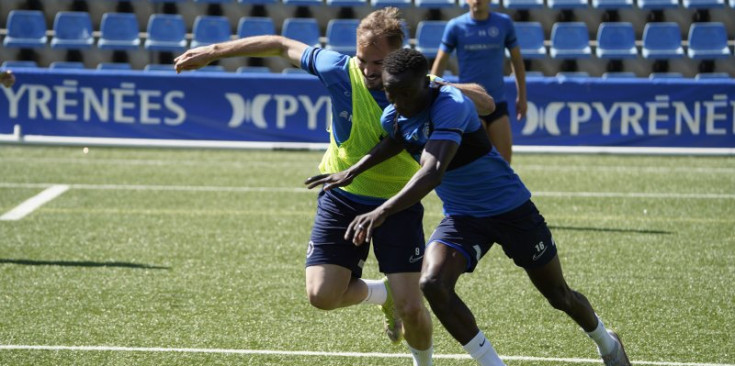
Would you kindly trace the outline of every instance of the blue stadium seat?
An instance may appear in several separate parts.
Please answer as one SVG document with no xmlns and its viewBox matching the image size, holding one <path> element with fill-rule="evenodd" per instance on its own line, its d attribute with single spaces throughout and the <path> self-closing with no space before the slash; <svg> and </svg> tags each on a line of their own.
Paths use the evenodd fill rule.
<svg viewBox="0 0 735 366">
<path fill-rule="evenodd" d="M 637 0 L 637 4 L 639 8 L 647 10 L 657 10 L 677 8 L 679 5 L 677 0 Z"/>
<path fill-rule="evenodd" d="M 636 58 L 638 54 L 635 42 L 635 32 L 632 23 L 626 22 L 604 22 L 599 25 L 597 36 L 597 44 L 596 53 L 597 57 L 602 58 L 622 59 L 625 58 Z"/>
<path fill-rule="evenodd" d="M 266 66 L 242 66 L 237 69 L 237 73 L 256 73 L 260 74 L 265 73 L 271 73 L 270 69 Z"/>
<path fill-rule="evenodd" d="M 368 0 L 326 0 L 326 4 L 329 6 L 336 7 L 356 7 L 367 6 L 368 4 Z"/>
<path fill-rule="evenodd" d="M 282 0 L 282 3 L 285 5 L 301 6 L 314 7 L 318 7 L 323 5 L 323 1 L 321 0 Z"/>
<path fill-rule="evenodd" d="M 652 72 L 654 73 L 649 74 L 649 79 L 676 79 L 683 78 L 683 74 L 678 72 Z"/>
<path fill-rule="evenodd" d="M 371 6 L 375 8 L 393 7 L 400 8 L 407 8 L 412 6 L 412 0 L 371 0 Z"/>
<path fill-rule="evenodd" d="M 284 21 L 282 31 L 282 36 L 300 41 L 309 46 L 320 46 L 320 33 L 318 24 L 316 19 L 312 18 L 286 18 Z"/>
<path fill-rule="evenodd" d="M 633 0 L 592 0 L 592 4 L 593 8 L 609 10 L 616 9 L 626 9 L 633 8 Z"/>
<path fill-rule="evenodd" d="M 231 33 L 229 20 L 223 16 L 206 16 L 200 15 L 195 18 L 192 35 L 191 49 L 192 48 L 228 41 L 231 39 Z"/>
<path fill-rule="evenodd" d="M 47 28 L 44 16 L 41 11 L 29 10 L 11 10 L 8 15 L 7 22 L 7 33 L 3 43 L 4 47 L 11 48 L 41 48 L 46 46 L 47 39 L 46 32 Z"/>
<path fill-rule="evenodd" d="M 239 20 L 237 33 L 239 38 L 262 35 L 275 35 L 275 26 L 271 18 L 267 17 L 243 17 Z"/>
<path fill-rule="evenodd" d="M 183 51 L 187 47 L 185 23 L 182 16 L 177 14 L 151 14 L 148 22 L 147 29 L 148 37 L 145 42 L 144 46 L 147 50 L 160 51 Z"/>
<path fill-rule="evenodd" d="M 693 9 L 702 9 L 721 8 L 725 8 L 725 0 L 682 0 L 682 6 L 686 8 Z"/>
<path fill-rule="evenodd" d="M 91 19 L 89 13 L 83 12 L 67 12 L 63 11 L 56 14 L 53 28 L 54 30 L 54 36 L 51 41 L 51 48 L 82 49 L 90 48 L 94 42 Z"/>
<path fill-rule="evenodd" d="M 715 22 L 704 22 L 700 23 L 692 23 L 689 30 L 688 37 L 688 46 L 687 53 L 690 58 L 697 59 L 707 59 L 726 58 L 730 56 L 730 51 L 728 47 L 727 31 L 723 23 Z"/>
<path fill-rule="evenodd" d="M 419 22 L 417 25 L 415 41 L 416 41 L 415 49 L 420 52 L 426 57 L 430 59 L 436 57 L 443 35 L 444 30 L 448 22 L 446 21 L 431 21 L 425 20 Z"/>
<path fill-rule="evenodd" d="M 587 0 L 547 0 L 547 7 L 554 9 L 568 9 L 585 8 L 589 6 Z"/>
<path fill-rule="evenodd" d="M 74 62 L 54 61 L 56 62 L 51 62 L 49 66 L 49 69 L 84 69 L 85 67 L 83 63 L 81 62 Z"/>
<path fill-rule="evenodd" d="M 156 71 L 171 72 L 175 72 L 175 69 L 173 64 L 148 64 L 144 67 L 144 71 L 149 71 L 147 72 Z"/>
<path fill-rule="evenodd" d="M 418 8 L 425 8 L 434 9 L 449 8 L 457 6 L 456 0 L 414 0 L 414 6 Z"/>
<path fill-rule="evenodd" d="M 539 9 L 544 7 L 544 3 L 543 0 L 503 0 L 503 6 L 508 9 Z M 461 2 L 465 3 L 464 1 Z"/>
<path fill-rule="evenodd" d="M 255 5 L 261 5 L 278 4 L 280 0 L 238 0 L 238 3 L 242 4 Z"/>
<path fill-rule="evenodd" d="M 347 55 L 354 56 L 356 51 L 356 36 L 357 28 L 359 24 L 359 20 L 355 19 L 331 19 L 328 23 L 326 33 L 326 48 Z"/>
<path fill-rule="evenodd" d="M 577 58 L 587 58 L 591 56 L 591 49 L 589 45 L 589 35 L 587 25 L 583 22 L 565 22 L 561 23 L 557 22 L 552 26 L 550 54 L 552 58 L 570 59 Z"/>
<path fill-rule="evenodd" d="M 533 78 L 544 77 L 544 76 L 543 72 L 539 71 L 526 71 L 525 74 L 526 78 Z"/>
<path fill-rule="evenodd" d="M 99 70 L 132 70 L 132 68 L 131 64 L 127 63 L 117 62 L 104 62 L 98 64 L 96 69 Z"/>
<path fill-rule="evenodd" d="M 0 67 L 0 68 L 5 69 L 29 68 L 38 68 L 38 64 L 34 61 L 17 61 L 7 60 L 9 61 L 4 61 Z"/>
<path fill-rule="evenodd" d="M 189 0 L 148 0 L 149 2 L 154 3 L 158 3 L 175 2 L 185 2 Z"/>
<path fill-rule="evenodd" d="M 234 0 L 194 0 L 195 3 L 229 3 L 233 1 Z"/>
<path fill-rule="evenodd" d="M 287 67 L 282 70 L 282 74 L 302 74 L 311 75 L 306 71 L 300 68 L 292 67 Z"/>
<path fill-rule="evenodd" d="M 644 28 L 642 52 L 643 57 L 647 59 L 659 59 L 678 58 L 682 57 L 684 53 L 681 45 L 682 41 L 680 29 L 677 23 L 673 22 L 660 22 L 658 23 L 647 23 Z"/>
<path fill-rule="evenodd" d="M 543 28 L 540 22 L 515 22 L 514 25 L 521 52 L 524 58 L 532 59 L 537 58 L 546 58 L 547 52 L 544 43 L 545 38 Z"/>
<path fill-rule="evenodd" d="M 134 13 L 105 13 L 102 17 L 100 28 L 100 37 L 98 41 L 98 48 L 103 49 L 123 50 L 130 49 L 136 49 L 140 47 L 139 26 L 137 18 Z"/>
<path fill-rule="evenodd" d="M 226 72 L 224 66 L 218 65 L 208 65 L 193 71 L 198 72 Z"/>
<path fill-rule="evenodd" d="M 729 79 L 730 77 L 729 73 L 723 72 L 714 72 L 710 73 L 699 73 L 695 75 L 695 79 Z"/>
<path fill-rule="evenodd" d="M 573 79 L 578 78 L 586 78 L 590 77 L 589 73 L 588 72 L 580 71 L 572 71 L 568 72 L 558 72 L 556 75 L 557 78 L 569 78 Z"/>
<path fill-rule="evenodd" d="M 605 79 L 616 78 L 614 79 L 627 78 L 635 78 L 637 77 L 635 73 L 633 72 L 606 72 L 602 74 L 602 78 Z"/>
</svg>

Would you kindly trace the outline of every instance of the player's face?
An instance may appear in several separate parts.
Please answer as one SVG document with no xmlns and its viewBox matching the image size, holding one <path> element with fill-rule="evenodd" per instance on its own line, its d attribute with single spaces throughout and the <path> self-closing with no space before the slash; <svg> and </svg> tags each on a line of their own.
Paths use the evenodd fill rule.
<svg viewBox="0 0 735 366">
<path fill-rule="evenodd" d="M 383 64 L 383 59 L 391 52 L 395 50 L 390 45 L 385 38 L 379 38 L 370 43 L 362 42 L 357 43 L 356 58 L 360 69 L 365 79 L 368 89 L 377 90 L 381 90 L 383 87 L 381 76 Z"/>
<path fill-rule="evenodd" d="M 487 14 L 489 11 L 490 4 L 491 0 L 466 0 L 471 12 L 474 14 Z"/>
<path fill-rule="evenodd" d="M 397 75 L 393 75 L 387 72 L 383 72 L 382 75 L 386 96 L 389 102 L 393 104 L 396 110 L 401 116 L 408 117 L 412 117 L 416 115 L 424 109 L 426 105 L 428 93 L 427 82 L 425 77 L 416 77 L 409 72 L 405 72 Z"/>
</svg>

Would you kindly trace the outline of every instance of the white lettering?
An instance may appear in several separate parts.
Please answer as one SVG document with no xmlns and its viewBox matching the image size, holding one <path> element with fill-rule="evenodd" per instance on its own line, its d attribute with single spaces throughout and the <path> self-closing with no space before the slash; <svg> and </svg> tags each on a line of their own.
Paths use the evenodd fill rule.
<svg viewBox="0 0 735 366">
<path fill-rule="evenodd" d="M 182 107 L 174 101 L 175 98 L 184 99 L 184 91 L 172 91 L 167 93 L 164 97 L 164 104 L 169 111 L 173 112 L 176 116 L 176 118 L 163 118 L 166 125 L 173 126 L 180 125 L 186 118 L 186 112 L 183 107 Z"/>
<path fill-rule="evenodd" d="M 124 111 L 126 109 L 131 110 L 135 108 L 135 104 L 130 102 L 125 101 L 125 97 L 131 97 L 135 95 L 134 84 L 130 83 L 121 83 L 121 89 L 112 89 L 114 103 L 113 104 L 114 111 L 113 116 L 113 121 L 120 123 L 134 123 L 135 121 L 133 117 L 129 116 L 125 116 Z"/>
<path fill-rule="evenodd" d="M 600 116 L 602 120 L 602 134 L 606 136 L 611 134 L 611 130 L 612 118 L 613 116 L 619 108 L 618 103 L 614 103 L 609 111 L 606 111 L 604 105 L 600 102 L 591 103 Z"/>
<path fill-rule="evenodd" d="M 75 99 L 71 99 L 67 98 L 67 94 L 72 93 L 76 93 L 78 82 L 75 80 L 63 80 L 63 86 L 53 86 L 56 93 L 56 119 L 63 121 L 75 121 L 77 118 L 77 114 L 67 113 L 67 107 L 74 107 L 78 105 L 78 101 Z"/>
<path fill-rule="evenodd" d="M 668 135 L 668 131 L 664 129 L 659 129 L 657 123 L 660 121 L 665 121 L 669 118 L 666 114 L 662 113 L 658 113 L 658 110 L 668 108 L 668 104 L 669 100 L 668 96 L 665 95 L 661 96 L 655 96 L 656 102 L 647 102 L 646 105 L 648 108 L 648 134 L 653 136 L 660 135 Z"/>
<path fill-rule="evenodd" d="M 30 119 L 37 119 L 37 111 L 40 111 L 44 119 L 50 120 L 53 117 L 48 106 L 48 102 L 50 101 L 52 94 L 49 88 L 42 85 L 30 85 L 29 88 L 28 115 Z"/>
<path fill-rule="evenodd" d="M 160 118 L 154 118 L 150 117 L 150 110 L 161 110 L 161 104 L 151 102 L 150 99 L 152 97 L 160 97 L 161 92 L 157 90 L 138 90 L 138 94 L 140 97 L 140 124 L 160 124 L 161 121 Z"/>
<path fill-rule="evenodd" d="M 692 115 L 684 102 L 672 102 L 675 113 L 675 135 L 682 135 L 682 121 L 685 122 L 690 132 L 694 135 L 699 135 L 700 131 L 700 114 L 701 106 L 700 102 L 694 102 L 694 114 Z"/>
<path fill-rule="evenodd" d="M 628 128 L 632 127 L 636 135 L 643 135 L 643 130 L 640 125 L 640 119 L 643 115 L 644 112 L 642 107 L 638 103 L 628 102 L 620 103 L 621 111 L 621 135 L 627 135 L 630 133 Z"/>
<path fill-rule="evenodd" d="M 705 118 L 706 134 L 709 135 L 724 135 L 727 133 L 725 128 L 716 128 L 714 124 L 718 121 L 726 121 L 726 114 L 716 113 L 715 109 L 719 107 L 723 108 L 727 106 L 726 102 L 727 96 L 725 95 L 713 95 L 713 101 L 704 101 L 706 120 Z"/>
<path fill-rule="evenodd" d="M 566 104 L 570 107 L 570 134 L 574 136 L 579 134 L 579 124 L 584 122 L 588 122 L 592 114 L 591 107 L 586 103 L 575 102 L 571 102 Z"/>
<path fill-rule="evenodd" d="M 101 89 L 101 98 L 98 98 L 93 89 L 88 87 L 82 87 L 80 89 L 83 96 L 83 117 L 84 121 L 91 121 L 91 110 L 94 109 L 98 119 L 102 122 L 108 122 L 109 118 L 109 89 Z"/>
<path fill-rule="evenodd" d="M 285 120 L 287 116 L 294 115 L 298 110 L 298 104 L 296 98 L 290 95 L 275 95 L 274 98 L 276 101 L 276 127 L 279 129 L 285 129 Z"/>
<path fill-rule="evenodd" d="M 316 103 L 312 103 L 310 98 L 306 96 L 302 95 L 298 97 L 305 109 L 307 114 L 307 127 L 309 130 L 313 130 L 317 129 L 317 115 L 320 109 L 324 105 L 326 105 L 328 111 L 331 110 L 330 102 L 330 98 L 327 96 L 323 96 L 317 99 Z M 328 112 L 326 117 L 330 117 Z M 330 121 L 327 119 L 327 123 Z"/>
<path fill-rule="evenodd" d="M 9 102 L 9 118 L 18 118 L 18 105 L 20 100 L 25 92 L 28 88 L 26 84 L 20 86 L 15 94 L 12 88 L 0 88 L 5 94 Z"/>
</svg>

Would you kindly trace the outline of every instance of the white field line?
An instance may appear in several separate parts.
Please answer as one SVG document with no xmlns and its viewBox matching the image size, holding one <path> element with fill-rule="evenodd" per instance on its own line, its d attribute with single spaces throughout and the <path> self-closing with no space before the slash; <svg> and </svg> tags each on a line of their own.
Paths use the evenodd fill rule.
<svg viewBox="0 0 735 366">
<path fill-rule="evenodd" d="M 246 187 L 224 186 L 185 186 L 163 185 L 130 185 L 108 184 L 67 184 L 66 186 L 72 189 L 89 190 L 108 190 L 175 191 L 210 192 L 263 192 L 316 193 L 317 189 L 309 190 L 305 188 L 287 187 Z M 549 191 L 540 191 L 532 193 L 535 197 L 581 197 L 604 198 L 647 198 L 670 199 L 735 199 L 735 194 L 681 193 L 656 193 L 634 192 L 571 192 Z M 6 183 L 0 182 L 0 188 L 43 188 L 58 185 L 53 183 Z"/>
<path fill-rule="evenodd" d="M 308 356 L 344 357 L 363 358 L 410 358 L 411 354 L 391 353 L 373 353 L 339 352 L 297 351 L 265 350 L 227 349 L 183 348 L 102 346 L 61 346 L 39 345 L 0 345 L 0 350 L 28 350 L 51 351 L 93 351 L 116 352 L 152 352 L 185 353 L 226 354 L 257 355 Z M 600 359 L 539 357 L 525 356 L 499 356 L 504 360 L 549 362 L 566 364 L 570 363 L 589 364 L 601 364 Z M 635 365 L 682 366 L 735 366 L 735 364 L 717 363 L 682 362 L 654 361 L 630 361 Z M 434 354 L 435 359 L 470 359 L 468 354 Z"/>
<path fill-rule="evenodd" d="M 21 219 L 41 206 L 57 197 L 67 191 L 71 187 L 68 185 L 52 185 L 37 195 L 28 199 L 13 209 L 0 216 L 0 221 L 15 221 Z"/>
</svg>

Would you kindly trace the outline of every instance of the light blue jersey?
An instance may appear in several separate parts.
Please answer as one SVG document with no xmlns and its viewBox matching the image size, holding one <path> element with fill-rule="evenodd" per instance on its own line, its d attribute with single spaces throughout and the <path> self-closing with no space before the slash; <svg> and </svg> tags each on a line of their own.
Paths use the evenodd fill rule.
<svg viewBox="0 0 735 366">
<path fill-rule="evenodd" d="M 440 50 L 450 55 L 456 49 L 459 68 L 459 82 L 464 83 L 473 82 L 482 85 L 490 95 L 494 98 L 496 103 L 505 101 L 503 74 L 503 65 L 506 48 L 510 50 L 518 45 L 512 20 L 505 14 L 491 12 L 488 19 L 480 21 L 472 19 L 470 13 L 466 13 L 450 20 L 445 28 Z"/>
<path fill-rule="evenodd" d="M 444 215 L 483 217 L 499 215 L 518 207 L 530 199 L 531 194 L 509 165 L 493 147 L 491 151 L 455 169 L 447 170 L 440 185 L 434 189 L 444 205 Z M 457 89 L 451 86 L 442 86 L 430 107 L 413 117 L 409 118 L 398 115 L 393 105 L 388 106 L 384 111 L 381 120 L 384 129 L 390 136 L 399 141 L 403 141 L 410 146 L 409 151 L 419 162 L 421 151 L 429 140 L 449 140 L 461 145 L 465 136 L 482 129 L 482 125 L 472 102 Z M 487 138 L 483 130 L 475 134 L 486 140 Z M 459 150 L 453 161 L 459 159 Z M 395 132 L 399 132 L 401 136 L 396 136 Z"/>
</svg>

